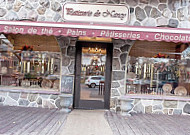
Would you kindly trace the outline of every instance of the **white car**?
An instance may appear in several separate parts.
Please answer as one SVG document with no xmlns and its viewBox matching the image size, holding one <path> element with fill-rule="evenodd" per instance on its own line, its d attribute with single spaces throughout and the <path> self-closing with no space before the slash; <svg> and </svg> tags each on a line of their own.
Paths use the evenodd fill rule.
<svg viewBox="0 0 190 135">
<path fill-rule="evenodd" d="M 104 81 L 104 76 L 89 76 L 87 80 L 86 78 L 85 85 L 86 85 L 90 88 L 96 88 L 94 87 L 99 86 L 100 81 Z"/>
</svg>

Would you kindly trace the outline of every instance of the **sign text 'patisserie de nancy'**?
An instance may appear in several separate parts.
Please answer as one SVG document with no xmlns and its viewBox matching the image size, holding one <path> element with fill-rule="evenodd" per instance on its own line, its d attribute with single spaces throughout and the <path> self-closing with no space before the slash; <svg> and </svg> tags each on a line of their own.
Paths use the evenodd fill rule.
<svg viewBox="0 0 190 135">
<path fill-rule="evenodd" d="M 66 3 L 63 7 L 63 17 L 65 21 L 85 22 L 89 22 L 94 23 L 92 22 L 99 23 L 121 23 L 127 23 L 129 20 L 129 8 L 123 5 L 113 5 L 97 4 L 93 4 L 75 3 Z"/>
</svg>

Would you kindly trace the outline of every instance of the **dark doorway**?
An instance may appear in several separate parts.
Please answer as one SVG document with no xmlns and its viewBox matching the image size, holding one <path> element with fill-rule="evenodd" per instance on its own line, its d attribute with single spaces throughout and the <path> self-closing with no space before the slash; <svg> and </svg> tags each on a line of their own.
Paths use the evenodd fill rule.
<svg viewBox="0 0 190 135">
<path fill-rule="evenodd" d="M 75 74 L 75 85 L 74 104 L 74 108 L 87 109 L 109 109 L 110 103 L 110 98 L 111 80 L 112 62 L 113 44 L 111 43 L 88 42 L 82 42 L 78 41 L 76 45 L 76 53 Z"/>
</svg>

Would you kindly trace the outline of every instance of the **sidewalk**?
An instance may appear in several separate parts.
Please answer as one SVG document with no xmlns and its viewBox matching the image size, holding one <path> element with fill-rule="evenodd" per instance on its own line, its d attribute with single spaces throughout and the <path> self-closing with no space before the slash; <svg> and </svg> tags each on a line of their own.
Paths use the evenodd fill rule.
<svg viewBox="0 0 190 135">
<path fill-rule="evenodd" d="M 68 116 L 65 124 L 61 135 L 113 135 L 112 131 L 109 125 L 104 116 L 105 112 L 105 110 L 73 110 Z"/>
</svg>

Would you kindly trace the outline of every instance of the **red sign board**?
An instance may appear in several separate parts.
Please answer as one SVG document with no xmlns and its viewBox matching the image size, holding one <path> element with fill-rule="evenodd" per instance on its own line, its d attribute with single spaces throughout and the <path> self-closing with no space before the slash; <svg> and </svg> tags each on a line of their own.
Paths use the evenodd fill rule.
<svg viewBox="0 0 190 135">
<path fill-rule="evenodd" d="M 23 34 L 29 34 L 34 35 L 32 34 L 41 35 L 51 35 L 60 36 L 60 35 L 64 36 L 79 37 L 79 36 L 84 37 L 99 37 L 108 38 L 121 39 L 140 40 L 157 41 L 178 42 L 190 42 L 190 29 L 168 28 L 146 27 L 142 27 L 118 25 L 109 25 L 91 24 L 69 23 L 54 23 L 36 22 L 4 21 L 0 21 L 0 33 L 4 33 Z"/>
</svg>

